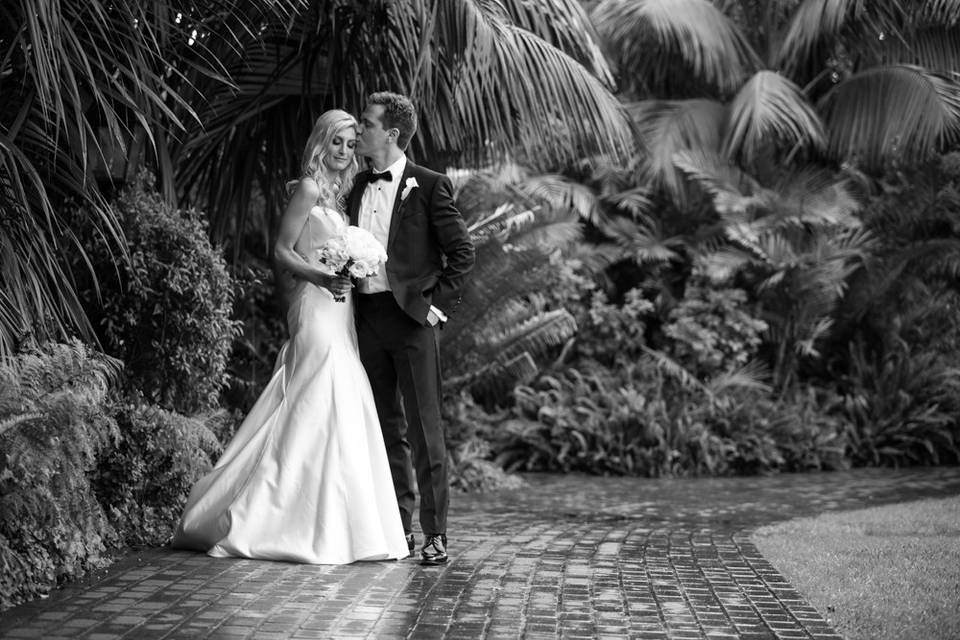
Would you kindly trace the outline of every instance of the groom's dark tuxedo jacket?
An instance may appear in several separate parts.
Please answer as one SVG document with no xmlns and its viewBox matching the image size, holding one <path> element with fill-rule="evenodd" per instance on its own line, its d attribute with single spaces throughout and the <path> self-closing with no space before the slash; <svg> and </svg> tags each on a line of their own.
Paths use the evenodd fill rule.
<svg viewBox="0 0 960 640">
<path fill-rule="evenodd" d="M 414 320 L 425 326 L 431 304 L 448 315 L 454 312 L 461 299 L 460 291 L 475 260 L 475 250 L 464 221 L 454 204 L 452 183 L 447 176 L 416 165 L 408 159 L 397 189 L 390 222 L 387 247 L 388 259 L 385 266 L 388 281 L 399 306 Z M 361 200 L 371 174 L 369 170 L 358 174 L 348 200 L 347 209 L 351 225 L 358 225 Z M 414 179 L 417 186 L 411 186 Z"/>
</svg>

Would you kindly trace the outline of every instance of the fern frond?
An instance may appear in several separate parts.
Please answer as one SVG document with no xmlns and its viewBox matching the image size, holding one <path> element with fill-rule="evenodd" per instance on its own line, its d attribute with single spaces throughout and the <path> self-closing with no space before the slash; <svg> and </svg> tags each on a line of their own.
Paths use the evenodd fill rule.
<svg viewBox="0 0 960 640">
<path fill-rule="evenodd" d="M 503 405 L 510 399 L 510 391 L 518 384 L 523 384 L 532 380 L 538 372 L 539 368 L 531 355 L 527 351 L 502 362 L 495 362 L 482 370 L 474 377 L 469 386 L 470 392 L 475 399 L 488 406 Z"/>
<path fill-rule="evenodd" d="M 597 195 L 587 186 L 560 175 L 552 174 L 544 174 L 531 177 L 527 180 L 520 183 L 516 188 L 520 193 L 526 194 L 531 199 L 543 202 L 558 210 L 575 212 L 579 218 L 593 222 L 597 222 L 602 214 Z"/>
<path fill-rule="evenodd" d="M 522 324 L 507 332 L 502 333 L 491 340 L 485 347 L 502 353 L 501 358 L 510 358 L 519 352 L 533 352 L 535 356 L 540 356 L 548 350 L 563 344 L 576 333 L 578 328 L 575 318 L 565 309 L 558 309 L 552 311 L 544 312 L 531 317 Z"/>
<path fill-rule="evenodd" d="M 617 218 L 610 221 L 606 231 L 620 249 L 619 257 L 633 259 L 639 264 L 644 264 L 658 262 L 667 262 L 681 259 L 677 249 L 686 245 L 682 237 L 663 237 L 662 230 L 659 223 L 653 219 L 634 221 L 624 218 Z"/>
<path fill-rule="evenodd" d="M 0 438 L 9 430 L 24 424 L 43 418 L 45 414 L 38 412 L 26 412 L 28 413 L 17 414 L 0 420 Z"/>
<path fill-rule="evenodd" d="M 713 392 L 694 375 L 681 364 L 663 352 L 641 344 L 642 349 L 657 368 L 672 378 L 677 379 L 685 389 L 701 391 L 709 397 L 713 397 Z"/>
<path fill-rule="evenodd" d="M 762 362 L 754 360 L 733 371 L 720 373 L 709 380 L 706 385 L 712 394 L 719 396 L 728 390 L 741 388 L 754 389 L 767 393 L 773 390 L 768 381 L 772 377 L 768 367 Z"/>
</svg>

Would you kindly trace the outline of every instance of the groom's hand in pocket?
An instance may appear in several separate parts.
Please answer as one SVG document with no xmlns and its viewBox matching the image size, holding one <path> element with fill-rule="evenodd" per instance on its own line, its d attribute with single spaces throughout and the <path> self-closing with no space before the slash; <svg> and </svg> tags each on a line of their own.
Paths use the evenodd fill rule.
<svg viewBox="0 0 960 640">
<path fill-rule="evenodd" d="M 427 323 L 430 327 L 434 327 L 438 325 L 442 326 L 447 320 L 446 315 L 441 310 L 436 307 L 431 305 L 426 319 Z"/>
</svg>

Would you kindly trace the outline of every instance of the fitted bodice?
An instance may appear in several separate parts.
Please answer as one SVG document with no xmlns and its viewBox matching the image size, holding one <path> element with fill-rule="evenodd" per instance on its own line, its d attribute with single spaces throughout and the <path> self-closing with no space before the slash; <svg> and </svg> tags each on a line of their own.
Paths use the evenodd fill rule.
<svg viewBox="0 0 960 640">
<path fill-rule="evenodd" d="M 320 248 L 326 241 L 340 232 L 347 226 L 347 222 L 339 212 L 332 208 L 316 205 L 310 210 L 300 236 L 294 246 L 295 251 L 305 257 L 310 256 L 312 252 Z"/>
</svg>

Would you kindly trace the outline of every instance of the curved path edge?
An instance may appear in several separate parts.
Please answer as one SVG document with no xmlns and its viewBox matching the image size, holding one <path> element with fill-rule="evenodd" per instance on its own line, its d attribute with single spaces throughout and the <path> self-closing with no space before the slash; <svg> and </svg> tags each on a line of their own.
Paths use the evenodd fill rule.
<svg viewBox="0 0 960 640">
<path fill-rule="evenodd" d="M 128 554 L 95 579 L 67 586 L 49 597 L 0 613 L 0 638 L 82 638 L 87 640 L 204 638 L 223 639 L 389 638 L 507 639 L 522 638 L 616 638 L 837 640 L 841 638 L 759 552 L 749 536 L 759 526 L 798 517 L 917 499 L 960 494 L 960 467 L 901 470 L 877 469 L 842 472 L 717 479 L 600 478 L 577 475 L 528 475 L 523 489 L 454 497 L 450 532 L 451 562 L 443 567 L 422 567 L 413 560 L 334 566 L 314 566 L 262 561 L 213 559 L 201 554 L 154 548 Z"/>
</svg>

